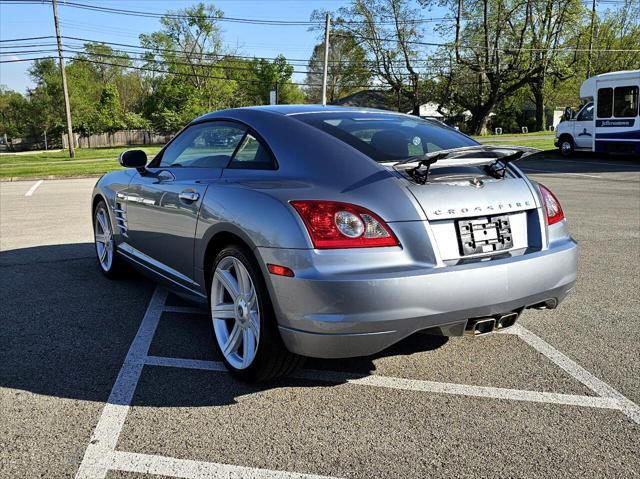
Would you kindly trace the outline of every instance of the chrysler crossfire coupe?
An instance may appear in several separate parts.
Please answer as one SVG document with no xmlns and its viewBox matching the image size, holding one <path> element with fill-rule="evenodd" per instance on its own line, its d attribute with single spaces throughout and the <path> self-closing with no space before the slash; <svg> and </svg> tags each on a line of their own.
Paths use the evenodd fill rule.
<svg viewBox="0 0 640 479">
<path fill-rule="evenodd" d="M 219 111 L 199 117 L 177 134 L 150 162 L 142 150 L 124 151 L 119 160 L 124 169 L 105 174 L 93 190 L 92 210 L 97 258 L 102 272 L 109 277 L 121 275 L 125 264 L 133 264 L 179 295 L 206 305 L 210 311 L 215 347 L 231 373 L 244 380 L 259 381 L 285 375 L 301 364 L 304 357 L 335 358 L 372 355 L 419 331 L 445 335 L 481 335 L 512 326 L 526 308 L 555 308 L 573 287 L 576 278 L 577 248 L 569 233 L 561 204 L 548 188 L 529 179 L 514 163 L 532 153 L 528 149 L 484 146 L 442 123 L 380 110 L 300 105 L 244 108 Z"/>
</svg>

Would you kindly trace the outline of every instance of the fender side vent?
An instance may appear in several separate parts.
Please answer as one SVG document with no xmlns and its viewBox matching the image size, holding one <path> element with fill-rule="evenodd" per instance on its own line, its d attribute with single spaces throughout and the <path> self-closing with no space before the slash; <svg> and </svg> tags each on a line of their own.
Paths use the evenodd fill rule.
<svg viewBox="0 0 640 479">
<path fill-rule="evenodd" d="M 116 202 L 114 211 L 116 220 L 116 223 L 121 235 L 128 237 L 127 233 L 128 229 L 126 213 L 122 208 L 122 203 Z"/>
</svg>

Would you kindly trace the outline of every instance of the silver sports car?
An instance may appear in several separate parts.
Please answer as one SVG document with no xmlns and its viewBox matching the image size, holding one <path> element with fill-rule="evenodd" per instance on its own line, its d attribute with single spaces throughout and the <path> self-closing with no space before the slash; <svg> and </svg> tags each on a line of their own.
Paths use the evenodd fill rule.
<svg viewBox="0 0 640 479">
<path fill-rule="evenodd" d="M 92 204 L 97 255 L 101 269 L 109 278 L 121 274 L 125 262 L 135 265 L 180 295 L 208 305 L 218 350 L 231 373 L 246 380 L 264 380 L 286 374 L 301 363 L 303 357 L 335 358 L 371 355 L 420 330 L 445 335 L 482 334 L 511 326 L 525 308 L 555 308 L 575 285 L 578 252 L 558 200 L 547 188 L 528 179 L 513 163 L 531 152 L 523 149 L 485 146 L 441 123 L 385 111 L 303 105 L 257 107 L 220 111 L 198 118 L 182 130 L 149 163 L 142 150 L 125 151 L 119 158 L 125 169 L 107 174 L 96 183 Z"/>
</svg>

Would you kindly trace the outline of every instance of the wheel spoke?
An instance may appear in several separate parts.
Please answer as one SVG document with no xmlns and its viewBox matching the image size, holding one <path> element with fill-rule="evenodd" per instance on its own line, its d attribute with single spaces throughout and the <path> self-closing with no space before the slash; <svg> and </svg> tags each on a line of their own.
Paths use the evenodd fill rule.
<svg viewBox="0 0 640 479">
<path fill-rule="evenodd" d="M 255 288 L 252 287 L 249 294 L 247 301 L 248 308 L 252 311 L 257 310 L 257 300 L 256 302 L 257 297 L 255 292 Z"/>
<path fill-rule="evenodd" d="M 216 270 L 215 276 L 229 294 L 234 301 L 239 293 L 239 288 L 238 284 L 236 280 L 231 273 L 227 270 Z"/>
<path fill-rule="evenodd" d="M 95 236 L 95 240 L 100 243 L 105 243 L 108 241 L 108 237 L 105 234 L 99 233 L 96 232 Z"/>
<path fill-rule="evenodd" d="M 242 334 L 243 348 L 242 367 L 244 368 L 248 367 L 251 363 L 255 355 L 255 337 L 250 329 L 244 329 Z"/>
<path fill-rule="evenodd" d="M 258 312 L 250 311 L 248 327 L 250 331 L 251 331 L 255 338 L 258 338 L 260 334 L 260 330 L 259 317 L 257 313 Z"/>
<path fill-rule="evenodd" d="M 241 340 L 242 336 L 242 330 L 238 324 L 235 323 L 226 343 L 223 348 L 223 354 L 226 356 L 237 350 Z"/>
<path fill-rule="evenodd" d="M 231 319 L 235 318 L 235 312 L 233 303 L 221 303 L 212 307 L 212 316 L 217 319 Z"/>
<path fill-rule="evenodd" d="M 238 284 L 238 288 L 241 294 L 246 295 L 251 288 L 251 281 L 247 271 L 243 264 L 238 260 L 234 258 L 233 262 Z"/>
<path fill-rule="evenodd" d="M 101 263 L 104 263 L 106 258 L 107 258 L 107 248 L 105 244 L 102 249 L 103 250 L 99 252 L 99 258 Z"/>
<path fill-rule="evenodd" d="M 104 212 L 102 210 L 98 212 L 97 217 L 98 223 L 99 223 L 103 233 L 108 233 L 109 229 L 106 223 L 105 218 Z"/>
</svg>

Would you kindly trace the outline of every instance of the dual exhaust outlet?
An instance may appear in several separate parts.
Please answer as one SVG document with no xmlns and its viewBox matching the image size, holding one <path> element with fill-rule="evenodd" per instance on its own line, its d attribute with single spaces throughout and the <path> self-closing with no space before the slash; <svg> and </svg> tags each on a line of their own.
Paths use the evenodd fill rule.
<svg viewBox="0 0 640 479">
<path fill-rule="evenodd" d="M 464 333 L 465 336 L 477 336 L 487 334 L 496 330 L 500 330 L 514 325 L 519 315 L 518 311 L 505 314 L 496 317 L 482 318 L 473 318 L 468 320 Z"/>
</svg>

